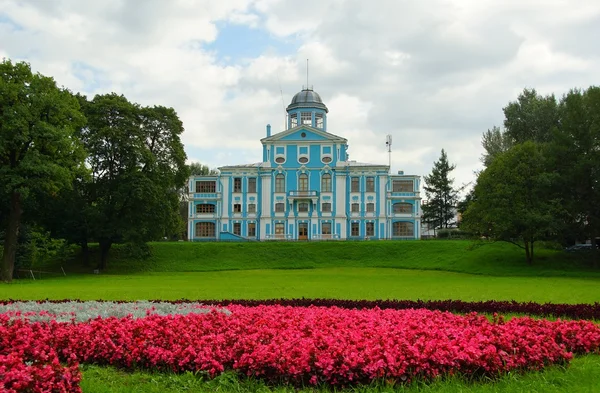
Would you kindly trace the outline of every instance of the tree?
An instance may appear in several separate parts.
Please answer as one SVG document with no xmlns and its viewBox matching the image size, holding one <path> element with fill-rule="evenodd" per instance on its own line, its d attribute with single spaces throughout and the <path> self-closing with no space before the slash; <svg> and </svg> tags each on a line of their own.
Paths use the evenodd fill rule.
<svg viewBox="0 0 600 393">
<path fill-rule="evenodd" d="M 29 64 L 22 62 L 13 64 L 10 60 L 4 60 L 0 65 L 0 180 L 2 196 L 8 199 L 9 205 L 0 278 L 3 281 L 11 281 L 13 275 L 17 243 L 24 205 L 34 193 L 56 194 L 63 188 L 69 187 L 75 172 L 81 168 L 85 155 L 80 143 L 74 134 L 75 130 L 83 121 L 78 102 L 69 91 L 57 87 L 54 79 L 38 74 L 33 74 Z"/>
<path fill-rule="evenodd" d="M 488 167 L 497 155 L 507 151 L 512 145 L 512 143 L 508 135 L 495 125 L 491 130 L 489 128 L 483 135 L 481 144 L 485 151 L 482 156 L 481 160 L 486 168 Z"/>
<path fill-rule="evenodd" d="M 440 159 L 434 163 L 431 174 L 424 177 L 425 183 L 424 188 L 426 195 L 427 203 L 423 205 L 423 220 L 435 229 L 442 228 L 448 228 L 455 224 L 456 208 L 458 197 L 458 190 L 453 187 L 454 178 L 450 178 L 450 174 L 455 168 L 454 164 L 450 165 L 445 150 L 442 148 Z"/>
<path fill-rule="evenodd" d="M 534 242 L 552 236 L 554 219 L 554 213 L 558 208 L 558 204 L 551 197 L 555 176 L 547 170 L 547 165 L 541 145 L 530 141 L 515 146 L 508 151 L 499 155 L 479 176 L 474 192 L 474 199 L 463 215 L 463 225 L 468 230 L 493 239 L 510 242 L 525 249 L 527 263 L 532 265 L 534 254 Z"/>
<path fill-rule="evenodd" d="M 581 233 L 585 238 L 591 240 L 595 267 L 598 267 L 598 257 L 596 240 L 600 233 L 600 87 L 591 87 L 586 91 L 572 90 L 561 99 L 560 108 L 561 124 L 555 135 L 555 139 L 550 146 L 554 169 L 560 174 L 560 186 L 556 188 L 560 190 L 562 203 L 568 215 L 567 229 Z"/>
<path fill-rule="evenodd" d="M 90 205 L 88 222 L 92 224 L 91 235 L 100 243 L 100 258 L 99 269 L 105 269 L 109 251 L 114 243 L 129 242 L 139 245 L 179 232 L 182 223 L 178 213 L 179 199 L 178 191 L 185 183 L 189 175 L 185 161 L 186 157 L 180 137 L 184 128 L 174 109 L 158 106 L 145 108 L 129 102 L 125 97 L 113 94 L 95 96 L 93 100 L 83 105 L 88 121 L 86 127 L 82 129 L 81 136 L 90 155 L 88 161 L 91 168 L 92 177 L 87 189 Z"/>
<path fill-rule="evenodd" d="M 558 126 L 559 122 L 558 104 L 554 95 L 549 95 L 544 97 L 538 94 L 535 89 L 524 89 L 522 93 L 518 96 L 517 101 L 511 102 L 503 109 L 505 116 L 504 124 L 506 137 L 511 145 L 518 144 L 528 141 L 541 142 L 539 143 L 551 141 L 552 136 L 552 131 Z"/>
<path fill-rule="evenodd" d="M 190 175 L 200 175 L 204 176 L 209 175 L 218 175 L 220 170 L 216 169 L 212 169 L 205 165 L 199 162 L 191 162 L 189 165 Z"/>
</svg>

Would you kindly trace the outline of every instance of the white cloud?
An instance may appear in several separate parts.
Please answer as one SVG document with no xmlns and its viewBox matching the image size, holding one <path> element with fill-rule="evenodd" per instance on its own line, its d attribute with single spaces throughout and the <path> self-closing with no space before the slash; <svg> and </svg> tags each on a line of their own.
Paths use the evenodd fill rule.
<svg viewBox="0 0 600 393">
<path fill-rule="evenodd" d="M 423 175 L 429 173 L 442 148 L 447 150 L 450 161 L 457 164 L 455 175 L 458 184 L 472 180 L 472 171 L 480 168 L 481 133 L 503 121 L 502 108 L 525 87 L 534 87 L 544 94 L 555 92 L 559 96 L 572 87 L 587 87 L 600 80 L 600 48 L 596 42 L 600 32 L 600 4 L 595 0 L 566 1 L 516 0 L 433 0 L 425 2 L 402 0 L 361 1 L 357 0 L 308 1 L 274 0 L 180 0 L 168 2 L 157 0 L 113 0 L 86 2 L 75 0 L 33 1 L 0 0 L 0 56 L 29 61 L 35 70 L 54 77 L 62 85 L 89 95 L 114 91 L 144 105 L 160 104 L 175 107 L 187 129 L 183 138 L 190 157 L 213 166 L 260 161 L 260 140 L 265 134 L 265 124 L 272 123 L 274 132 L 283 128 L 283 108 L 306 81 L 306 58 L 311 59 L 309 80 L 329 108 L 329 131 L 349 139 L 351 159 L 386 163 L 385 134 L 394 135 L 392 169 Z M 251 57 L 231 56 L 231 48 L 221 48 L 219 27 L 234 24 L 263 39 L 275 38 L 265 51 Z M 229 56 L 224 63 L 222 52 Z"/>
</svg>

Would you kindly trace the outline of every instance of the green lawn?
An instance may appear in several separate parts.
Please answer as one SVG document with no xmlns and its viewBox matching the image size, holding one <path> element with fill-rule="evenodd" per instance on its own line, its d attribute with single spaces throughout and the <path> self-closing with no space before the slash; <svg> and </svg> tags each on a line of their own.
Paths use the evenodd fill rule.
<svg viewBox="0 0 600 393">
<path fill-rule="evenodd" d="M 370 393 L 398 392 L 421 393 L 454 393 L 458 392 L 483 393 L 509 392 L 514 393 L 579 393 L 600 392 L 600 355 L 589 355 L 575 358 L 567 369 L 559 366 L 550 367 L 541 372 L 533 372 L 521 375 L 515 374 L 506 375 L 493 382 L 469 382 L 459 378 L 427 384 L 418 383 L 408 386 L 387 386 L 383 384 L 354 388 L 347 391 Z M 109 367 L 85 366 L 83 380 L 81 385 L 84 393 L 160 393 L 193 392 L 261 392 L 300 393 L 319 392 L 328 393 L 333 391 L 326 387 L 299 389 L 281 386 L 273 387 L 256 380 L 241 380 L 232 374 L 225 374 L 212 380 L 206 380 L 190 373 L 180 375 L 153 373 L 140 371 L 132 373 L 124 372 Z"/>
<path fill-rule="evenodd" d="M 163 299 L 255 299 L 278 298 L 414 299 L 509 300 L 564 303 L 592 303 L 600 300 L 600 272 L 591 269 L 589 261 L 554 250 L 540 250 L 533 266 L 525 265 L 523 251 L 507 243 L 474 243 L 467 241 L 423 241 L 388 242 L 281 243 L 156 243 L 152 245 L 153 257 L 139 261 L 128 256 L 125 248 L 115 247 L 106 271 L 98 275 L 91 274 L 93 266 L 82 267 L 77 261 L 63 264 L 68 273 L 67 277 L 44 275 L 41 280 L 17 280 L 9 285 L 3 285 L 0 298 L 25 299 L 105 299 L 110 300 Z M 426 392 L 600 392 L 600 354 L 576 358 L 568 369 L 552 367 L 542 372 L 522 375 L 508 375 L 493 383 L 472 383 L 456 379 L 425 385 L 419 384 L 409 387 L 370 386 L 354 389 L 370 393 L 391 391 Z M 83 392 L 177 392 L 181 391 L 262 392 L 274 391 L 293 392 L 292 388 L 280 387 L 270 388 L 259 382 L 242 380 L 229 373 L 210 382 L 191 374 L 177 375 L 142 372 L 128 373 L 105 367 L 84 366 Z M 48 271 L 53 266 L 43 266 Z"/>
<path fill-rule="evenodd" d="M 442 299 L 481 300 L 508 300 L 565 303 L 592 303 L 600 299 L 600 278 L 548 277 L 508 277 L 475 275 L 451 272 L 373 268 L 338 267 L 304 270 L 245 270 L 202 272 L 149 273 L 130 275 L 95 275 L 73 276 L 35 280 L 18 280 L 10 285 L 3 286 L 2 298 L 19 299 L 94 299 L 117 300 L 159 299 L 226 299 L 311 298 L 372 299 Z"/>
</svg>

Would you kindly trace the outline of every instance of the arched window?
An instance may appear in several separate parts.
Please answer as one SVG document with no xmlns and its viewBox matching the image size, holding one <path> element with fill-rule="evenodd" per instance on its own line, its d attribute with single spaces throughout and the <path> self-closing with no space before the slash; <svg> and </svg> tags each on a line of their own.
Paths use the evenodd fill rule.
<svg viewBox="0 0 600 393">
<path fill-rule="evenodd" d="M 275 192 L 285 192 L 285 176 L 282 174 L 277 174 L 275 178 Z"/>
<path fill-rule="evenodd" d="M 396 237 L 414 237 L 414 224 L 410 222 L 394 222 L 393 225 L 393 236 Z"/>
<path fill-rule="evenodd" d="M 412 204 L 408 203 L 394 203 L 393 206 L 393 212 L 396 213 L 410 214 L 414 211 L 413 210 Z"/>
<path fill-rule="evenodd" d="M 215 237 L 215 223 L 211 222 L 197 222 L 195 225 L 195 233 L 196 237 Z"/>
<path fill-rule="evenodd" d="M 301 173 L 299 177 L 299 186 L 298 190 L 301 191 L 308 191 L 308 175 L 304 173 Z"/>
<path fill-rule="evenodd" d="M 321 192 L 331 192 L 332 188 L 331 179 L 331 174 L 327 173 L 324 173 L 321 178 Z"/>
</svg>

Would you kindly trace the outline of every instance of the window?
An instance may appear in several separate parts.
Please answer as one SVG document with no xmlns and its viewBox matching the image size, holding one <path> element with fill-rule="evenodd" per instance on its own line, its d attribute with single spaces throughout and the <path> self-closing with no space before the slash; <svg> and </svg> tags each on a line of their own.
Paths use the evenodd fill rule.
<svg viewBox="0 0 600 393">
<path fill-rule="evenodd" d="M 241 204 L 235 204 L 234 203 L 233 208 L 234 213 L 241 213 Z"/>
<path fill-rule="evenodd" d="M 196 181 L 195 185 L 197 194 L 198 193 L 212 193 L 216 192 L 216 183 L 213 181 Z"/>
<path fill-rule="evenodd" d="M 307 158 L 309 157 L 303 156 L 298 159 L 299 163 L 304 164 L 308 163 L 309 159 Z"/>
<path fill-rule="evenodd" d="M 411 214 L 413 209 L 412 210 L 412 205 L 408 203 L 394 203 L 393 206 L 393 212 L 396 213 Z"/>
<path fill-rule="evenodd" d="M 199 222 L 195 224 L 195 233 L 196 237 L 215 237 L 215 223 L 209 222 Z"/>
<path fill-rule="evenodd" d="M 250 204 L 248 204 L 248 213 L 256 213 L 256 204 L 252 203 Z"/>
<path fill-rule="evenodd" d="M 252 222 L 253 223 L 248 223 L 248 237 L 255 237 L 256 235 L 256 224 Z"/>
<path fill-rule="evenodd" d="M 275 206 L 275 212 L 283 212 L 285 211 L 285 207 L 284 203 L 276 203 Z"/>
<path fill-rule="evenodd" d="M 308 175 L 304 173 L 299 175 L 299 191 L 308 191 Z"/>
<path fill-rule="evenodd" d="M 304 125 L 312 125 L 312 113 L 310 112 L 302 112 L 301 115 L 301 124 Z"/>
<path fill-rule="evenodd" d="M 256 178 L 249 178 L 248 181 L 248 192 L 251 193 L 256 193 Z"/>
<path fill-rule="evenodd" d="M 298 118 L 297 113 L 294 113 L 290 115 L 291 121 L 291 126 L 292 128 L 298 126 Z"/>
<path fill-rule="evenodd" d="M 329 156 L 325 156 L 322 158 L 322 162 L 327 164 L 331 162 L 332 160 L 333 159 Z"/>
<path fill-rule="evenodd" d="M 316 113 L 315 115 L 316 123 L 316 127 L 322 129 L 324 128 L 324 117 L 322 113 Z"/>
<path fill-rule="evenodd" d="M 352 177 L 351 180 L 351 192 L 360 192 L 360 187 L 359 180 L 361 180 L 357 177 Z"/>
<path fill-rule="evenodd" d="M 367 203 L 366 206 L 366 211 L 369 212 L 374 212 L 375 210 L 374 208 L 375 204 L 373 203 Z"/>
<path fill-rule="evenodd" d="M 359 223 L 351 223 L 351 236 L 359 236 Z"/>
<path fill-rule="evenodd" d="M 352 203 L 351 208 L 351 212 L 359 212 L 360 210 L 359 203 Z"/>
<path fill-rule="evenodd" d="M 278 235 L 284 235 L 285 233 L 285 227 L 284 223 L 275 223 L 275 234 Z"/>
<path fill-rule="evenodd" d="M 285 163 L 285 157 L 281 156 L 279 156 L 275 158 L 275 162 L 279 164 L 281 164 Z"/>
<path fill-rule="evenodd" d="M 366 236 L 374 236 L 374 223 L 372 222 L 367 222 L 366 225 Z"/>
<path fill-rule="evenodd" d="M 325 235 L 330 235 L 331 233 L 331 225 L 333 225 L 329 222 L 325 222 L 321 224 L 321 233 Z"/>
<path fill-rule="evenodd" d="M 298 211 L 301 212 L 308 212 L 308 203 L 304 202 L 302 202 L 298 204 Z"/>
<path fill-rule="evenodd" d="M 332 188 L 331 179 L 331 174 L 327 173 L 326 173 L 322 175 L 321 180 L 321 192 L 331 192 Z"/>
<path fill-rule="evenodd" d="M 366 180 L 366 192 L 374 192 L 375 190 L 375 178 L 373 177 L 367 177 Z"/>
<path fill-rule="evenodd" d="M 196 213 L 214 213 L 215 211 L 215 205 L 211 204 L 199 204 L 197 205 L 196 206 Z"/>
<path fill-rule="evenodd" d="M 413 192 L 413 181 L 411 180 L 394 180 L 393 183 L 393 192 Z"/>
<path fill-rule="evenodd" d="M 241 192 L 242 190 L 242 179 L 240 178 L 234 178 L 234 187 L 233 192 Z"/>
<path fill-rule="evenodd" d="M 241 223 L 234 223 L 233 226 L 233 234 L 240 236 L 241 234 Z"/>
<path fill-rule="evenodd" d="M 275 192 L 285 192 L 285 176 L 282 174 L 277 174 L 275 178 Z"/>
<path fill-rule="evenodd" d="M 394 222 L 393 225 L 393 236 L 404 237 L 414 237 L 414 227 L 413 223 L 407 222 Z"/>
<path fill-rule="evenodd" d="M 331 212 L 331 203 L 327 202 L 323 203 L 322 204 L 322 212 Z"/>
</svg>

